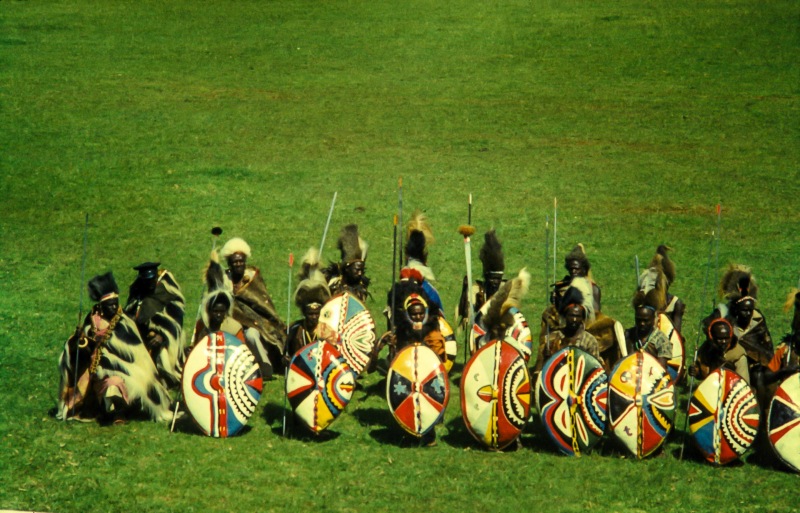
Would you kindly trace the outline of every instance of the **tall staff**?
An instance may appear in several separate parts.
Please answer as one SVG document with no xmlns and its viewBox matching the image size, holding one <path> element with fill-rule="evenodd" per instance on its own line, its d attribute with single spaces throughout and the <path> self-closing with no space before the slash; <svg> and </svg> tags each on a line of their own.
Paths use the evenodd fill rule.
<svg viewBox="0 0 800 513">
<path fill-rule="evenodd" d="M 83 321 L 83 302 L 84 292 L 85 272 L 87 253 L 88 231 L 89 214 L 85 213 L 85 219 L 82 248 L 81 271 L 79 293 L 79 308 L 76 331 L 81 330 Z M 73 369 L 74 371 L 74 378 L 72 400 L 73 410 L 75 406 L 75 399 L 77 391 L 79 356 L 80 352 L 76 340 L 75 360 Z M 65 414 L 63 417 L 66 422 L 67 415 Z"/>
<path fill-rule="evenodd" d="M 319 256 L 321 262 L 322 254 L 326 238 L 330 223 L 336 200 L 338 192 L 334 192 L 334 194 L 329 211 L 323 233 L 322 238 L 319 249 Z"/>
<path fill-rule="evenodd" d="M 468 320 L 464 345 L 465 365 L 472 345 L 469 344 L 472 334 L 474 319 L 474 298 L 470 291 L 472 283 L 471 248 L 471 237 L 475 232 L 475 228 L 469 225 L 461 225 L 458 230 L 460 234 L 464 237 L 464 242 L 468 292 Z"/>
<path fill-rule="evenodd" d="M 288 262 L 288 275 L 287 298 L 287 315 L 286 330 L 287 338 L 285 347 L 283 352 L 284 356 L 288 355 L 288 349 L 290 345 L 288 338 L 290 327 L 291 304 L 292 292 L 292 274 L 294 262 L 294 258 L 293 253 L 290 252 Z M 287 394 L 283 393 L 283 403 L 282 436 L 285 438 L 287 434 Z M 289 365 L 285 365 L 284 372 L 284 387 L 288 376 Z"/>
<path fill-rule="evenodd" d="M 206 285 L 204 285 L 200 297 L 200 301 L 193 326 L 192 334 L 189 342 L 191 346 L 194 342 L 196 333 L 198 320 L 200 319 L 202 313 L 203 297 L 205 293 L 205 289 Z M 170 425 L 170 433 L 174 432 L 179 406 L 182 400 L 182 382 L 179 388 L 178 397 L 175 403 L 172 419 Z M 211 229 L 212 241 L 212 248 L 211 253 L 213 253 L 216 249 L 219 237 L 223 231 L 222 227 L 216 226 Z"/>
<path fill-rule="evenodd" d="M 712 257 L 716 239 L 716 234 L 713 230 L 709 242 L 709 249 L 703 288 L 702 300 L 701 304 L 705 304 Z M 684 421 L 682 443 L 678 460 L 682 460 L 686 439 L 686 432 L 688 427 L 689 417 L 689 412 L 691 408 L 691 401 L 695 377 L 691 375 L 688 396 L 688 401 L 686 415 Z M 699 327 L 695 341 L 695 347 L 694 354 L 691 365 L 694 366 L 696 362 L 700 343 L 700 339 L 702 332 L 702 326 Z M 717 205 L 718 226 L 719 226 L 719 218 L 720 206 Z"/>
</svg>

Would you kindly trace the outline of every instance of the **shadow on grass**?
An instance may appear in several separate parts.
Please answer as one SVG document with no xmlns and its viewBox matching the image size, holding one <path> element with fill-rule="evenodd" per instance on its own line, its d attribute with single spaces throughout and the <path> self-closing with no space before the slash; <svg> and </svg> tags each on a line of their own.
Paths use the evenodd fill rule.
<svg viewBox="0 0 800 513">
<path fill-rule="evenodd" d="M 354 411 L 352 414 L 361 425 L 368 429 L 370 437 L 379 443 L 390 445 L 401 448 L 416 448 L 420 446 L 420 440 L 413 436 L 407 433 L 399 426 L 389 410 L 380 408 L 362 408 Z"/>
</svg>

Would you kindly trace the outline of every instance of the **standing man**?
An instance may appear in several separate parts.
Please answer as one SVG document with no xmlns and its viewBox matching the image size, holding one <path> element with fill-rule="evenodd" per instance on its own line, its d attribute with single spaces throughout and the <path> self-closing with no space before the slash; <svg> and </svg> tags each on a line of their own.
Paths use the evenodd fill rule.
<svg viewBox="0 0 800 513">
<path fill-rule="evenodd" d="M 169 270 L 159 269 L 159 262 L 146 262 L 132 268 L 138 272 L 137 277 L 130 287 L 128 300 L 124 309 L 125 313 L 135 321 L 142 339 L 148 349 L 162 379 L 168 387 L 179 386 L 183 360 L 183 351 L 182 330 L 184 317 L 185 301 L 179 285 Z"/>
<path fill-rule="evenodd" d="M 575 278 L 579 277 L 588 279 L 592 287 L 593 308 L 595 312 L 601 312 L 601 290 L 598 285 L 594 282 L 591 272 L 591 265 L 585 252 L 583 244 L 578 243 L 565 258 L 565 267 L 571 277 Z"/>
<path fill-rule="evenodd" d="M 257 330 L 259 334 L 259 342 L 253 350 L 261 368 L 264 379 L 270 379 L 272 369 L 281 364 L 281 357 L 284 351 L 286 340 L 286 326 L 278 315 L 259 269 L 246 263 L 251 255 L 251 249 L 247 242 L 237 237 L 229 240 L 221 249 L 219 256 L 227 261 L 226 277 L 231 281 L 234 298 L 233 318 L 245 327 Z"/>
</svg>

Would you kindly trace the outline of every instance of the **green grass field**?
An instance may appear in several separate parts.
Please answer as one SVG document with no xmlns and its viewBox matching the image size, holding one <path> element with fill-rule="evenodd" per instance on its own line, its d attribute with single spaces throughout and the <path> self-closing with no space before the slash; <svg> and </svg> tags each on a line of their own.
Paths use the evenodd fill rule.
<svg viewBox="0 0 800 513">
<path fill-rule="evenodd" d="M 789 318 L 780 310 L 787 292 L 797 284 L 798 174 L 800 167 L 800 6 L 791 1 L 611 2 L 418 2 L 4 2 L 0 3 L 0 176 L 4 197 L 0 226 L 0 398 L 0 508 L 58 511 L 512 511 L 545 509 L 555 511 L 792 511 L 797 509 L 797 476 L 745 458 L 744 463 L 716 470 L 691 451 L 679 462 L 680 433 L 674 433 L 661 457 L 631 462 L 611 446 L 576 460 L 558 456 L 536 424 L 527 429 L 520 451 L 494 454 L 481 450 L 464 429 L 455 386 L 437 448 L 418 449 L 391 420 L 377 373 L 363 379 L 347 411 L 320 440 L 280 438 L 282 379 L 270 382 L 246 433 L 233 439 L 211 439 L 142 421 L 111 427 L 58 422 L 47 412 L 56 404 L 58 356 L 78 316 L 83 215 L 90 214 L 87 277 L 112 269 L 125 289 L 142 261 L 159 259 L 185 288 L 188 318 L 197 308 L 213 225 L 249 240 L 280 312 L 286 311 L 287 258 L 319 243 L 332 194 L 339 196 L 323 257 L 336 258 L 335 242 L 340 226 L 355 221 L 371 246 L 367 274 L 373 278 L 371 311 L 378 320 L 391 279 L 392 217 L 397 209 L 397 179 L 403 177 L 404 210 L 426 209 L 437 238 L 430 258 L 447 311 L 455 307 L 465 266 L 458 225 L 466 222 L 468 193 L 475 195 L 473 222 L 481 233 L 495 226 L 505 249 L 508 272 L 528 266 L 534 281 L 522 312 L 535 325 L 546 299 L 544 223 L 558 197 L 558 265 L 575 242 L 585 243 L 608 314 L 631 326 L 635 254 L 646 264 L 659 243 L 672 245 L 679 276 L 672 290 L 688 304 L 684 333 L 693 350 L 697 323 L 713 302 L 702 293 L 717 202 L 723 205 L 719 268 L 732 261 L 751 265 L 761 288 L 760 302 L 776 339 L 788 330 Z"/>
</svg>

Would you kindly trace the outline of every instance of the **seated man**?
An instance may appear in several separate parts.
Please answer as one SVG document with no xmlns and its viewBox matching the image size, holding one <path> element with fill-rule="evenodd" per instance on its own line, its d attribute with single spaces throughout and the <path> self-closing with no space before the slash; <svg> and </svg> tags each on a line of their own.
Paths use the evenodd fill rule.
<svg viewBox="0 0 800 513">
<path fill-rule="evenodd" d="M 655 327 L 656 312 L 654 308 L 646 305 L 637 305 L 635 308 L 635 326 L 626 330 L 625 331 L 626 348 L 629 355 L 636 351 L 641 351 L 646 352 L 657 358 L 666 371 L 668 361 L 672 356 L 672 344 L 665 334 Z"/>
<path fill-rule="evenodd" d="M 563 307 L 560 313 L 565 321 L 564 327 L 549 334 L 539 348 L 539 356 L 536 363 L 535 372 L 540 372 L 546 361 L 555 353 L 568 346 L 573 346 L 583 350 L 598 360 L 602 366 L 603 360 L 599 353 L 599 346 L 596 338 L 585 330 L 586 310 L 581 304 L 572 303 Z"/>
<path fill-rule="evenodd" d="M 156 421 L 167 421 L 171 418 L 168 392 L 160 380 L 156 368 L 133 320 L 119 308 L 119 290 L 111 272 L 91 278 L 88 284 L 89 296 L 95 304 L 83 323 L 67 341 L 60 359 L 61 379 L 57 417 L 61 419 L 92 420 L 123 422 L 128 414 L 143 413 Z"/>
<path fill-rule="evenodd" d="M 220 252 L 220 257 L 227 261 L 228 269 L 225 274 L 231 283 L 234 301 L 232 318 L 247 328 L 254 328 L 259 334 L 258 342 L 252 349 L 260 366 L 273 368 L 280 365 L 286 342 L 286 326 L 278 315 L 268 291 L 260 270 L 246 262 L 251 256 L 251 247 L 242 238 L 233 238 L 226 243 Z"/>
<path fill-rule="evenodd" d="M 169 271 L 159 268 L 160 263 L 146 262 L 133 268 L 139 273 L 130 288 L 128 300 L 124 310 L 135 322 L 141 337 L 149 351 L 163 381 L 170 387 L 179 385 L 182 368 L 182 356 L 183 346 L 182 333 L 185 303 L 180 287 L 174 277 Z"/>
<path fill-rule="evenodd" d="M 720 367 L 724 367 L 738 373 L 749 385 L 750 379 L 748 364 L 745 352 L 732 336 L 733 329 L 730 323 L 725 319 L 718 318 L 711 322 L 707 331 L 707 340 L 698 348 L 696 361 L 688 367 L 688 374 L 701 380 L 705 379 L 709 374 Z"/>
</svg>

